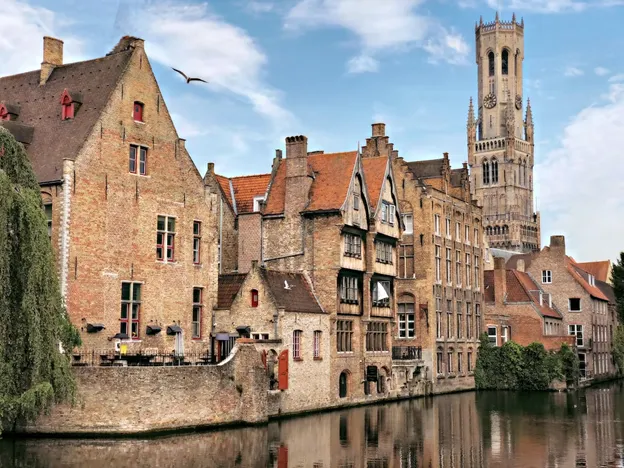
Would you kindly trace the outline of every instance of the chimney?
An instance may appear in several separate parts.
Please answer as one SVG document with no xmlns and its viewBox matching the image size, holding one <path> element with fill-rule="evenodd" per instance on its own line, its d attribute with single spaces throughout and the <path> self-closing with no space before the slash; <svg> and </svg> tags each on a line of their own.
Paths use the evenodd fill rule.
<svg viewBox="0 0 624 468">
<path fill-rule="evenodd" d="M 275 157 L 280 160 L 282 159 L 283 154 L 281 149 L 276 149 L 275 152 Z"/>
<path fill-rule="evenodd" d="M 214 172 L 214 164 L 213 162 L 209 162 L 208 165 L 208 173 L 213 174 Z"/>
<path fill-rule="evenodd" d="M 55 67 L 63 65 L 63 41 L 51 37 L 45 36 L 43 39 L 43 61 L 41 65 L 40 80 L 40 84 L 44 86 Z"/>
<path fill-rule="evenodd" d="M 553 235 L 550 239 L 550 250 L 553 251 L 558 251 L 563 255 L 565 255 L 565 237 L 561 235 Z"/>
<path fill-rule="evenodd" d="M 286 137 L 286 157 L 284 161 L 286 165 L 286 179 L 285 208 L 286 214 L 298 215 L 300 211 L 304 209 L 308 201 L 309 193 L 312 181 L 309 175 L 308 158 L 308 144 L 306 135 Z"/>
<path fill-rule="evenodd" d="M 372 126 L 372 137 L 381 137 L 385 136 L 385 123 L 373 123 Z"/>
<path fill-rule="evenodd" d="M 503 304 L 505 300 L 506 294 L 506 276 L 505 259 L 500 257 L 494 257 L 494 279 L 495 301 L 498 304 Z"/>
</svg>

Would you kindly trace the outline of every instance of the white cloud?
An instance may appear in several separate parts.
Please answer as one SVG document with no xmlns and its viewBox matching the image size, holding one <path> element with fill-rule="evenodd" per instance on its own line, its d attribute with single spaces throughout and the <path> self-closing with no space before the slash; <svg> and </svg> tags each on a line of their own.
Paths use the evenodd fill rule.
<svg viewBox="0 0 624 468">
<path fill-rule="evenodd" d="M 574 77 L 581 76 L 585 73 L 580 69 L 576 67 L 568 66 L 564 72 L 564 75 L 568 77 Z"/>
<path fill-rule="evenodd" d="M 624 74 L 618 74 L 609 78 L 609 82 L 614 83 L 620 82 L 624 81 Z"/>
<path fill-rule="evenodd" d="M 379 66 L 379 62 L 375 59 L 367 55 L 362 55 L 351 58 L 348 62 L 347 67 L 349 73 L 375 72 L 378 71 Z"/>
<path fill-rule="evenodd" d="M 604 76 L 610 73 L 610 70 L 604 67 L 596 67 L 594 70 L 595 74 L 599 76 Z"/>
<path fill-rule="evenodd" d="M 275 123 L 281 125 L 293 120 L 292 115 L 280 105 L 280 93 L 263 82 L 262 75 L 267 62 L 267 57 L 253 39 L 246 31 L 227 22 L 209 10 L 208 5 L 155 0 L 141 3 L 133 3 L 126 15 L 125 21 L 130 28 L 137 29 L 137 34 L 146 39 L 146 50 L 151 58 L 165 65 L 180 69 L 190 76 L 197 76 L 207 80 L 210 84 L 197 86 L 216 91 L 226 91 L 247 99 L 258 113 L 269 118 Z M 133 25 L 135 17 L 141 17 L 141 22 L 137 25 Z"/>
<path fill-rule="evenodd" d="M 245 6 L 248 11 L 255 14 L 260 14 L 269 13 L 275 10 L 276 6 L 273 2 L 265 1 L 253 0 L 249 0 Z"/>
<path fill-rule="evenodd" d="M 15 74 L 40 68 L 42 60 L 43 36 L 52 36 L 64 40 L 64 62 L 68 63 L 84 59 L 82 52 L 82 41 L 67 32 L 69 23 L 66 18 L 60 17 L 52 11 L 41 7 L 32 6 L 27 3 L 14 0 L 1 0 L 0 5 L 0 17 L 4 26 L 0 41 L 0 76 Z"/>
<path fill-rule="evenodd" d="M 590 8 L 615 6 L 624 4 L 624 0 L 486 0 L 486 3 L 492 8 L 499 10 L 511 10 L 544 13 L 579 12 Z M 464 0 L 459 0 L 460 2 L 465 3 Z"/>
<path fill-rule="evenodd" d="M 624 180 L 621 176 L 622 160 L 619 148 L 624 147 L 624 84 L 617 83 L 610 86 L 605 96 L 607 101 L 584 109 L 572 119 L 564 131 L 557 148 L 548 153 L 544 161 L 536 167 L 536 176 L 541 194 L 542 221 L 545 234 L 564 234 L 569 238 L 568 245 L 573 248 L 573 254 L 581 260 L 597 260 L 616 257 L 619 252 L 624 249 L 624 202 L 621 196 L 624 191 Z"/>
<path fill-rule="evenodd" d="M 297 32 L 315 28 L 334 27 L 346 29 L 357 37 L 361 50 L 360 54 L 349 61 L 349 69 L 353 70 L 355 64 L 367 64 L 359 71 L 375 71 L 372 60 L 375 56 L 383 51 L 396 51 L 415 46 L 424 48 L 428 52 L 436 55 L 437 60 L 452 63 L 462 63 L 468 53 L 469 47 L 463 38 L 457 33 L 448 31 L 433 18 L 417 14 L 416 9 L 424 0 L 385 0 L 381 2 L 377 0 L 301 0 L 287 13 L 284 26 L 286 30 Z"/>
</svg>

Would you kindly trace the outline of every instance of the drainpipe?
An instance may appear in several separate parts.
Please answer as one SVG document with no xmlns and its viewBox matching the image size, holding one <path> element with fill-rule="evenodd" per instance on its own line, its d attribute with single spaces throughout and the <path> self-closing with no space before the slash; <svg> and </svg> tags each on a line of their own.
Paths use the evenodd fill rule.
<svg viewBox="0 0 624 468">
<path fill-rule="evenodd" d="M 218 254 L 219 258 L 218 257 L 219 269 L 219 274 L 223 273 L 222 272 L 222 252 L 223 248 L 222 241 L 223 216 L 223 200 L 221 196 L 220 198 L 220 202 L 219 225 L 219 250 Z"/>
</svg>

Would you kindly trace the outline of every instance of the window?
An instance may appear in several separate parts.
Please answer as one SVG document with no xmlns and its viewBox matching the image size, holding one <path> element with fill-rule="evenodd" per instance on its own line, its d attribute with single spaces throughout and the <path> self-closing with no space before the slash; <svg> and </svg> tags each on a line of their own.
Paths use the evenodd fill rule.
<svg viewBox="0 0 624 468">
<path fill-rule="evenodd" d="M 359 300 L 358 282 L 358 278 L 354 277 L 344 276 L 341 278 L 340 291 L 340 299 L 342 303 L 354 304 L 358 304 Z"/>
<path fill-rule="evenodd" d="M 390 281 L 375 281 L 373 284 L 373 307 L 390 307 L 390 292 L 391 290 L 390 285 Z"/>
<path fill-rule="evenodd" d="M 495 72 L 495 61 L 494 54 L 491 50 L 488 54 L 488 75 L 490 76 L 494 76 Z"/>
<path fill-rule="evenodd" d="M 465 265 L 466 271 L 466 278 L 465 276 L 466 282 L 466 287 L 470 287 L 472 274 L 470 262 L 471 258 L 470 254 L 466 253 L 466 261 Z"/>
<path fill-rule="evenodd" d="M 469 225 L 465 225 L 465 233 L 464 240 L 466 244 L 470 244 L 470 227 Z"/>
<path fill-rule="evenodd" d="M 139 339 L 140 310 L 141 306 L 141 283 L 126 282 L 122 282 L 121 287 L 121 303 L 120 326 L 120 333 L 125 334 L 134 339 Z"/>
<path fill-rule="evenodd" d="M 49 204 L 45 204 L 44 207 L 44 212 L 46 217 L 47 223 L 47 228 L 48 236 L 51 240 L 52 234 L 52 205 L 51 203 Z"/>
<path fill-rule="evenodd" d="M 474 269 L 474 276 L 475 274 L 474 283 L 474 287 L 479 290 L 480 284 L 480 268 L 479 257 L 475 255 L 474 260 L 474 264 L 475 262 Z"/>
<path fill-rule="evenodd" d="M 357 235 L 349 234 L 345 234 L 345 256 L 351 257 L 355 257 L 360 258 L 361 256 L 361 237 Z"/>
<path fill-rule="evenodd" d="M 147 161 L 147 148 L 142 146 L 134 145 L 130 145 L 129 164 L 129 172 L 135 174 L 146 175 Z"/>
<path fill-rule="evenodd" d="M 304 333 L 300 330 L 294 330 L 293 333 L 293 340 L 292 345 L 293 359 L 298 361 L 302 360 L 301 351 L 301 343 L 302 333 Z"/>
<path fill-rule="evenodd" d="M 569 335 L 575 336 L 576 338 L 576 344 L 579 348 L 584 346 L 583 333 L 583 325 L 573 324 L 574 325 L 569 325 Z"/>
<path fill-rule="evenodd" d="M 501 345 L 505 343 L 511 339 L 511 332 L 510 327 L 506 326 L 503 326 L 501 330 Z"/>
<path fill-rule="evenodd" d="M 458 357 L 457 362 L 457 371 L 460 375 L 463 371 L 463 353 L 460 351 L 459 350 L 457 357 Z"/>
<path fill-rule="evenodd" d="M 68 120 L 74 118 L 75 109 L 73 101 L 69 95 L 66 90 L 61 97 L 62 111 L 62 120 Z"/>
<path fill-rule="evenodd" d="M 321 347 L 322 331 L 318 330 L 316 330 L 313 334 L 313 358 L 317 360 L 321 360 Z"/>
<path fill-rule="evenodd" d="M 258 290 L 254 289 L 252 289 L 251 292 L 251 307 L 258 307 L 259 301 L 259 297 Z"/>
<path fill-rule="evenodd" d="M 595 286 L 595 279 L 593 275 L 589 274 L 588 275 L 588 281 L 591 286 Z"/>
<path fill-rule="evenodd" d="M 472 310 L 471 303 L 466 303 L 466 338 L 468 339 L 472 339 L 473 337 L 472 322 Z"/>
<path fill-rule="evenodd" d="M 578 312 L 581 311 L 581 299 L 579 298 L 569 298 L 569 311 L 574 311 Z"/>
<path fill-rule="evenodd" d="M 415 322 L 414 303 L 400 303 L 398 306 L 399 336 L 399 338 L 413 338 L 415 335 Z"/>
<path fill-rule="evenodd" d="M 164 216 L 158 216 L 157 225 L 157 247 L 156 245 L 157 261 L 174 262 L 175 260 L 175 224 L 176 220 L 174 217 Z"/>
<path fill-rule="evenodd" d="M 378 263 L 393 264 L 393 249 L 392 244 L 386 243 L 387 242 L 375 241 L 376 253 L 376 260 Z"/>
<path fill-rule="evenodd" d="M 436 310 L 436 338 L 440 339 L 443 337 L 442 328 L 442 311 L 440 310 Z"/>
<path fill-rule="evenodd" d="M 133 117 L 134 121 L 141 122 L 143 122 L 143 111 L 144 107 L 143 103 L 136 101 L 134 102 L 133 111 Z"/>
<path fill-rule="evenodd" d="M 337 349 L 338 352 L 352 352 L 353 330 L 353 322 L 346 320 L 338 320 L 336 323 Z"/>
<path fill-rule="evenodd" d="M 456 320 L 457 318 L 457 338 L 462 340 L 463 336 L 463 316 L 462 312 L 461 303 L 457 303 Z"/>
<path fill-rule="evenodd" d="M 481 326 L 481 313 L 480 304 L 475 304 L 475 326 L 477 334 L 477 338 L 481 331 L 482 331 Z"/>
<path fill-rule="evenodd" d="M 475 228 L 474 231 L 474 240 L 473 242 L 475 247 L 478 247 L 479 245 L 479 232 L 478 228 Z"/>
<path fill-rule="evenodd" d="M 447 372 L 450 373 L 448 374 L 453 373 L 453 352 L 451 349 L 447 354 Z"/>
<path fill-rule="evenodd" d="M 193 224 L 193 263 L 197 265 L 201 263 L 201 221 L 194 221 Z"/>
<path fill-rule="evenodd" d="M 502 74 L 504 75 L 508 75 L 508 65 L 509 51 L 505 48 L 502 52 L 502 60 L 501 64 Z"/>
<path fill-rule="evenodd" d="M 259 212 L 261 208 L 262 203 L 264 203 L 265 199 L 265 197 L 263 196 L 257 196 L 253 197 L 253 212 Z"/>
<path fill-rule="evenodd" d="M 455 240 L 458 242 L 461 242 L 461 225 L 458 221 L 456 224 Z"/>
<path fill-rule="evenodd" d="M 543 270 L 542 273 L 542 283 L 545 284 L 551 284 L 552 282 L 552 271 L 550 270 Z"/>
<path fill-rule="evenodd" d="M 359 194 L 355 193 L 353 195 L 353 209 L 357 211 L 359 210 L 360 203 L 360 199 Z"/>
<path fill-rule="evenodd" d="M 257 340 L 268 340 L 269 338 L 269 334 L 267 333 L 252 333 L 251 335 L 252 339 Z"/>
<path fill-rule="evenodd" d="M 203 288 L 194 287 L 193 290 L 193 299 L 192 322 L 192 338 L 197 339 L 201 338 L 201 325 L 203 306 L 202 296 L 203 296 Z"/>
<path fill-rule="evenodd" d="M 446 218 L 446 231 L 445 231 L 447 239 L 451 239 L 452 234 L 451 233 L 451 220 L 448 218 Z"/>
<path fill-rule="evenodd" d="M 437 353 L 437 363 L 436 361 L 437 367 L 437 373 L 439 374 L 443 374 L 443 355 L 442 351 L 439 350 Z"/>
<path fill-rule="evenodd" d="M 453 336 L 453 319 L 452 302 L 451 300 L 447 300 L 447 321 L 446 325 L 447 331 L 447 338 L 452 338 Z"/>
<path fill-rule="evenodd" d="M 386 223 L 392 225 L 394 224 L 395 214 L 395 206 L 388 203 L 384 201 L 382 204 L 382 223 Z"/>
<path fill-rule="evenodd" d="M 472 372 L 472 353 L 473 352 L 469 351 L 467 353 L 467 368 L 468 372 Z"/>
<path fill-rule="evenodd" d="M 413 234 L 413 216 L 411 215 L 404 215 L 403 219 L 405 227 L 404 230 L 404 234 Z"/>
<path fill-rule="evenodd" d="M 451 255 L 452 257 L 452 252 L 450 248 L 446 248 L 446 280 L 448 284 L 452 283 L 452 262 Z"/>
<path fill-rule="evenodd" d="M 457 286 L 461 286 L 462 281 L 461 266 L 461 251 L 457 250 L 456 253 L 456 278 L 455 278 Z"/>
<path fill-rule="evenodd" d="M 440 215 L 436 214 L 434 216 L 434 231 L 435 235 L 440 235 Z"/>
<path fill-rule="evenodd" d="M 441 280 L 441 248 L 438 244 L 435 247 L 435 278 L 436 282 L 440 282 Z"/>
<path fill-rule="evenodd" d="M 490 182 L 490 165 L 488 161 L 484 160 L 482 164 L 483 178 L 483 184 L 487 186 Z"/>
<path fill-rule="evenodd" d="M 491 165 L 491 169 L 492 183 L 498 183 L 498 163 L 496 159 L 493 159 Z"/>
<path fill-rule="evenodd" d="M 414 248 L 413 244 L 403 244 L 399 246 L 399 263 L 398 276 L 404 278 L 409 278 L 413 277 L 414 273 Z"/>
<path fill-rule="evenodd" d="M 494 326 L 488 326 L 487 330 L 489 342 L 496 346 L 498 345 L 497 338 L 497 328 Z"/>
<path fill-rule="evenodd" d="M 367 324 L 366 345 L 366 350 L 375 352 L 386 351 L 388 350 L 387 339 L 387 323 L 383 322 L 370 322 Z"/>
</svg>

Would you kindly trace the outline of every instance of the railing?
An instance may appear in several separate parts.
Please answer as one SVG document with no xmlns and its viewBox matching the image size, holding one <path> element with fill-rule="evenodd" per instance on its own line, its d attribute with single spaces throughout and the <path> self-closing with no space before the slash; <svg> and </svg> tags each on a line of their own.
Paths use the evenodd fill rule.
<svg viewBox="0 0 624 468">
<path fill-rule="evenodd" d="M 82 350 L 71 354 L 71 365 L 77 367 L 82 366 L 86 367 L 99 366 L 105 367 L 120 366 L 173 366 L 196 365 L 203 365 L 216 364 L 216 356 L 212 356 L 209 352 L 201 352 L 178 354 L 174 353 L 146 352 L 132 352 L 123 354 L 115 351 L 106 349 L 107 350 Z"/>
<path fill-rule="evenodd" d="M 422 360 L 422 348 L 414 346 L 392 346 L 392 360 Z"/>
</svg>

